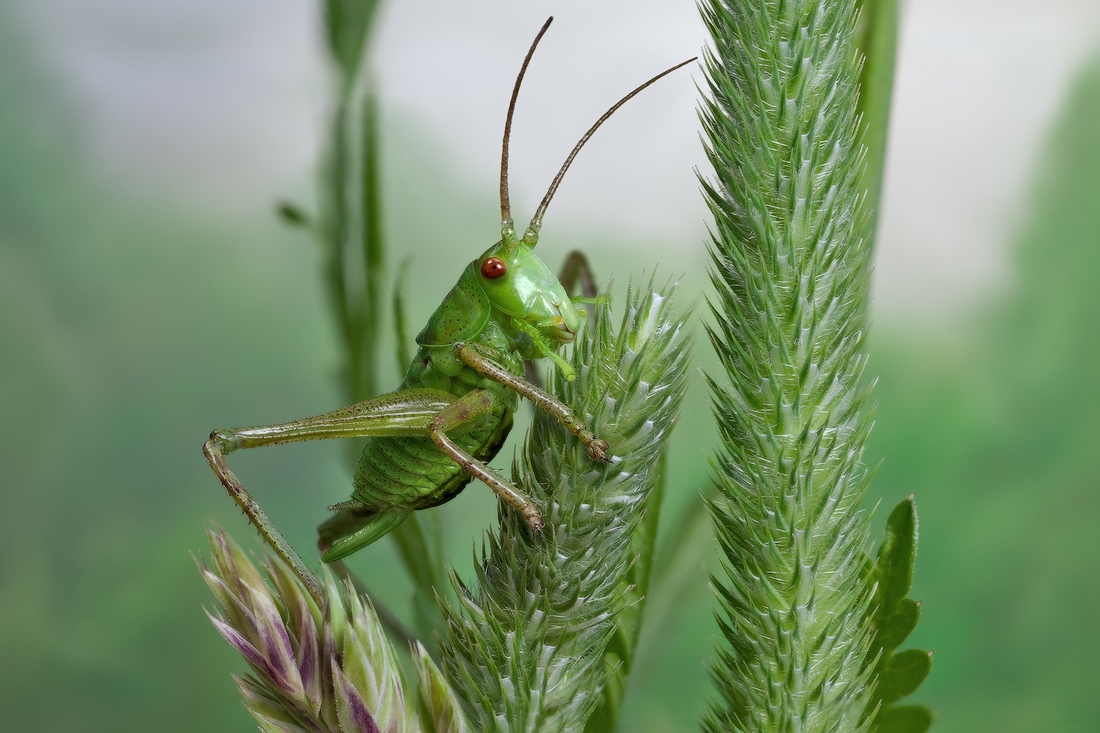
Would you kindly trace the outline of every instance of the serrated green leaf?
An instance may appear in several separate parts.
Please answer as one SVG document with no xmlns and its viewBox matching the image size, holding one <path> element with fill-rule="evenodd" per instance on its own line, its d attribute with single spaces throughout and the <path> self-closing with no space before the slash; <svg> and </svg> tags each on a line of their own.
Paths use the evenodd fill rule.
<svg viewBox="0 0 1100 733">
<path fill-rule="evenodd" d="M 900 646 L 911 633 L 919 621 L 921 604 L 909 598 L 904 598 L 899 603 L 895 612 L 889 616 L 879 621 L 879 626 L 875 642 L 878 646 L 886 650 L 892 650 Z"/>
<path fill-rule="evenodd" d="M 911 649 L 895 655 L 888 661 L 880 673 L 877 692 L 884 703 L 889 703 L 913 693 L 929 674 L 932 663 L 932 653 L 921 650 Z"/>
<path fill-rule="evenodd" d="M 885 615 L 892 615 L 898 604 L 907 594 L 911 587 L 918 537 L 918 522 L 914 499 L 911 495 L 897 505 L 888 517 L 885 536 L 879 550 L 876 568 L 876 577 L 879 583 L 878 595 L 879 613 Z"/>
<path fill-rule="evenodd" d="M 879 716 L 877 722 L 876 733 L 925 733 L 931 726 L 933 719 L 932 713 L 928 708 L 921 706 L 897 706 L 883 711 Z"/>
</svg>

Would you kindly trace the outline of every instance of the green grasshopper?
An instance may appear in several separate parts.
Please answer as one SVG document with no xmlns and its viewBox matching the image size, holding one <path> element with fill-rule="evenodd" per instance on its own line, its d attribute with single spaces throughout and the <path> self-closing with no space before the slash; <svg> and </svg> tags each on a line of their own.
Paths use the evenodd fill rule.
<svg viewBox="0 0 1100 733">
<path fill-rule="evenodd" d="M 696 59 L 690 59 L 655 76 L 612 106 L 580 139 L 557 174 L 522 237 L 518 237 L 511 218 L 507 181 L 510 128 L 521 82 L 538 43 L 551 24 L 551 17 L 538 33 L 523 62 L 511 96 L 503 138 L 500 191 L 502 238 L 468 266 L 416 338 L 419 348 L 398 390 L 322 415 L 276 425 L 214 430 L 202 450 L 218 478 L 264 539 L 319 599 L 321 590 L 316 579 L 230 469 L 224 457 L 237 450 L 292 442 L 333 438 L 368 438 L 357 466 L 352 499 L 329 507 L 335 513 L 317 528 L 323 562 L 335 562 L 375 542 L 403 522 L 412 511 L 437 506 L 455 497 L 473 477 L 482 481 L 525 518 L 532 533 L 539 533 L 544 523 L 538 507 L 522 491 L 487 465 L 507 438 L 520 395 L 551 415 L 583 442 L 592 461 L 608 461 L 609 444 L 595 436 L 569 407 L 523 377 L 525 360 L 552 358 L 567 381 L 575 379 L 574 369 L 556 351 L 574 339 L 585 311 L 579 311 L 561 283 L 534 252 L 543 216 L 563 176 L 582 146 L 619 107 L 658 79 Z M 591 279 L 583 257 L 573 256 L 567 264 Z"/>
</svg>

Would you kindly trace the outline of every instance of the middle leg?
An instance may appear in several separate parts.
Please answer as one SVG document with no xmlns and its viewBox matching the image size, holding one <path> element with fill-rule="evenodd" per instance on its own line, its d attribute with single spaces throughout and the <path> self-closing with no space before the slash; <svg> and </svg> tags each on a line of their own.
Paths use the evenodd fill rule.
<svg viewBox="0 0 1100 733">
<path fill-rule="evenodd" d="M 472 476 L 483 482 L 503 500 L 523 515 L 534 534 L 543 529 L 544 523 L 537 506 L 514 485 L 501 477 L 490 467 L 461 448 L 448 437 L 447 432 L 461 426 L 468 421 L 491 411 L 496 405 L 497 398 L 488 389 L 475 389 L 444 408 L 430 422 L 428 428 L 430 436 L 439 449 Z"/>
</svg>

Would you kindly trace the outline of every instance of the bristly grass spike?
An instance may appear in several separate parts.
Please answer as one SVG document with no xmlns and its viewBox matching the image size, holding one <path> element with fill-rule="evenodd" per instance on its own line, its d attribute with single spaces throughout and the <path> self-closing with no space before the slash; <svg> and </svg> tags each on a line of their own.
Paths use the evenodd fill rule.
<svg viewBox="0 0 1100 733">
<path fill-rule="evenodd" d="M 487 465 L 507 438 L 520 395 L 547 412 L 584 443 L 592 460 L 606 461 L 610 446 L 592 433 L 570 407 L 524 378 L 524 360 L 551 358 L 567 380 L 576 378 L 571 366 L 556 352 L 576 337 L 583 315 L 569 295 L 573 281 L 593 282 L 582 254 L 573 253 L 567 261 L 567 275 L 557 279 L 533 251 L 546 209 L 571 162 L 595 131 L 622 105 L 652 83 L 695 59 L 683 62 L 650 79 L 617 102 L 582 136 L 553 180 L 522 238 L 516 237 L 508 193 L 508 148 L 513 115 L 522 79 L 539 41 L 553 21 L 550 17 L 539 31 L 520 68 L 509 104 L 502 145 L 500 194 L 502 239 L 469 264 L 416 338 L 418 349 L 398 390 L 316 417 L 275 425 L 213 431 L 202 449 L 216 475 L 265 540 L 320 600 L 320 584 L 228 466 L 225 456 L 236 450 L 300 441 L 345 437 L 368 439 L 356 468 L 352 498 L 331 507 L 334 514 L 317 528 L 323 562 L 335 562 L 371 544 L 401 524 L 412 511 L 436 506 L 451 499 L 476 477 L 524 517 L 533 534 L 544 527 L 540 509 L 522 491 Z"/>
</svg>

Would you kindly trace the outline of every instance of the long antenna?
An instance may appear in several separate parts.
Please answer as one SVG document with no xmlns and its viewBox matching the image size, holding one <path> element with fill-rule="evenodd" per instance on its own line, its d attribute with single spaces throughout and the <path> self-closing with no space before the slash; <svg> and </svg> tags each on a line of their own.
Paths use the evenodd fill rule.
<svg viewBox="0 0 1100 733">
<path fill-rule="evenodd" d="M 508 108 L 503 138 L 502 148 L 500 182 L 500 195 L 502 230 L 510 230 L 514 236 L 513 222 L 511 217 L 508 184 L 509 141 L 514 111 L 521 84 L 528 66 L 539 42 L 548 29 L 554 18 L 550 16 L 535 37 L 523 62 L 515 83 Z"/>
<path fill-rule="evenodd" d="M 624 104 L 656 81 L 676 70 L 696 60 L 699 57 L 693 57 L 662 72 L 639 86 L 617 102 L 600 117 L 595 123 L 582 137 L 570 153 L 556 176 L 553 180 L 546 194 L 542 200 L 524 235 L 523 239 L 529 246 L 533 246 L 537 243 L 538 233 L 542 225 L 542 218 L 564 175 L 580 150 L 602 124 L 616 111 Z"/>
</svg>

